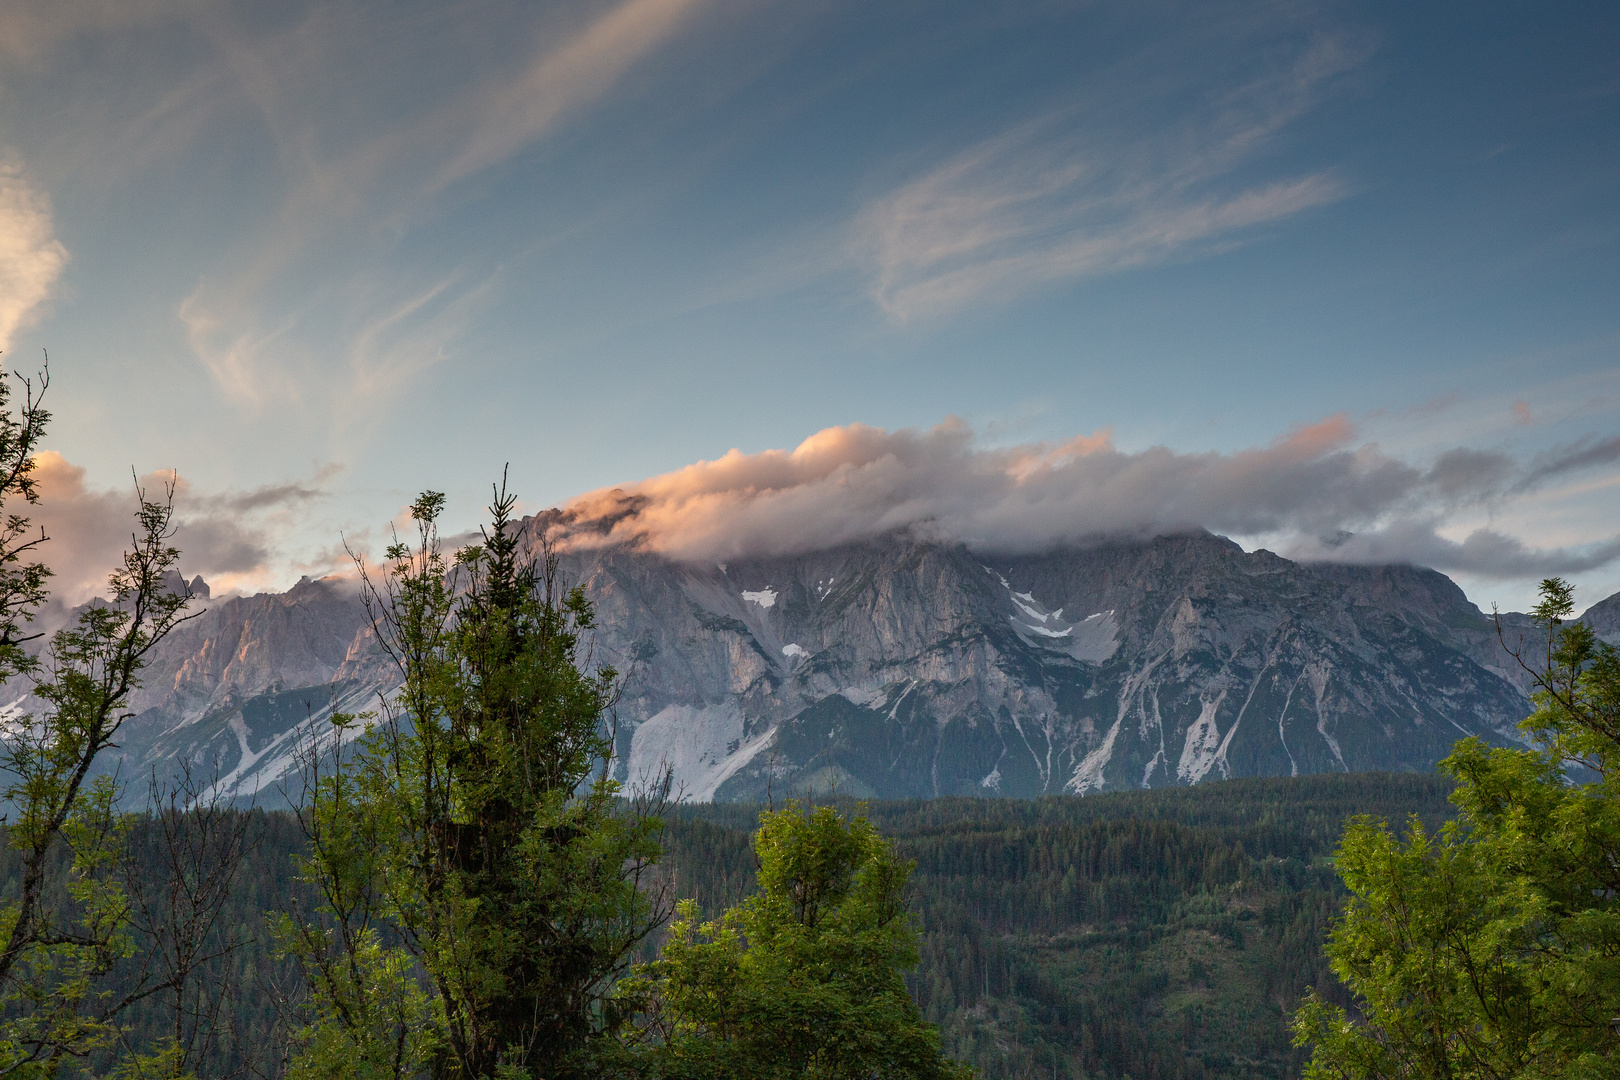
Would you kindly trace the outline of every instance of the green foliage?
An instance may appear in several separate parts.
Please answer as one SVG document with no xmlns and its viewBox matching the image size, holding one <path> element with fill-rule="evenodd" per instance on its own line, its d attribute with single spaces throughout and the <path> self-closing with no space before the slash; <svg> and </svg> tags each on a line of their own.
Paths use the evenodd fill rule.
<svg viewBox="0 0 1620 1080">
<path fill-rule="evenodd" d="M 762 813 L 754 843 L 760 892 L 716 920 L 699 925 L 695 901 L 683 901 L 659 961 L 643 966 L 622 990 L 628 999 L 641 999 L 654 1013 L 646 1034 L 651 1075 L 674 1078 L 844 1078 L 848 1077 L 937 1078 L 971 1075 L 941 1055 L 937 1030 L 922 1018 L 902 978 L 918 962 L 917 935 L 903 896 L 911 868 L 862 816 L 844 817 L 828 806 L 805 812 L 791 802 L 785 810 Z"/>
<path fill-rule="evenodd" d="M 1537 684 L 1536 711 L 1521 725 L 1536 749 L 1492 749 L 1477 739 L 1464 740 L 1440 768 L 1456 780 L 1457 820 L 1434 834 L 1414 822 L 1399 839 L 1386 824 L 1366 816 L 1350 824 L 1337 861 L 1352 895 L 1327 947 L 1335 973 L 1357 995 L 1353 1011 L 1313 997 L 1296 1018 L 1296 1038 L 1316 1045 L 1308 1075 L 1316 1077 L 1587 1077 L 1620 1075 L 1620 1055 L 1610 1021 L 1620 1003 L 1620 735 L 1620 657 L 1583 625 L 1562 626 L 1573 610 L 1572 589 L 1562 580 L 1550 579 L 1534 614 L 1549 636 L 1546 656 L 1529 669 Z"/>
<path fill-rule="evenodd" d="M 23 647 L 33 636 L 26 634 L 26 625 L 45 601 L 50 570 L 42 562 L 26 561 L 46 539 L 43 534 L 33 535 L 28 518 L 5 507 L 18 499 L 30 504 L 38 502 L 34 452 L 51 417 L 40 403 L 49 381 L 48 371 L 41 374 L 37 392 L 31 379 L 19 379 L 24 397 L 15 416 L 11 410 L 12 386 L 0 377 L 0 681 L 37 668 L 37 659 Z"/>
<path fill-rule="evenodd" d="M 1432 829 L 1448 817 L 1448 779 L 1407 774 L 1358 774 L 1239 780 L 1186 788 L 1032 800 L 950 799 L 870 803 L 865 815 L 916 867 L 909 884 L 921 929 L 919 966 L 905 979 L 925 1018 L 940 1026 L 944 1050 L 990 1077 L 1276 1078 L 1297 1076 L 1308 1054 L 1292 1046 L 1287 1017 L 1311 984 L 1345 1004 L 1321 946 L 1344 891 L 1328 859 L 1349 815 L 1365 811 L 1399 818 L 1414 812 Z M 677 895 L 696 897 L 706 913 L 737 903 L 753 888 L 747 830 L 758 808 L 724 804 L 677 808 L 664 843 Z"/>
<path fill-rule="evenodd" d="M 121 1006 L 101 1049 L 84 1056 L 64 1055 L 58 1059 L 58 1074 L 228 1078 L 279 1072 L 284 1040 L 277 1024 L 292 971 L 274 955 L 263 912 L 285 905 L 290 853 L 302 849 L 303 838 L 292 815 L 233 810 L 174 788 L 161 810 L 121 816 L 111 877 L 125 897 L 127 916 L 118 930 L 130 948 L 90 984 L 85 1000 Z M 52 848 L 47 905 L 60 926 L 75 916 L 76 903 L 67 891 L 74 853 L 62 842 Z M 19 895 L 24 861 L 16 849 L 0 848 L 0 897 L 11 899 Z"/>
<path fill-rule="evenodd" d="M 254 990 L 240 964 L 253 950 L 262 928 L 260 921 L 234 921 L 223 918 L 233 899 L 253 886 L 241 873 L 248 858 L 264 837 L 265 815 L 233 810 L 217 792 L 217 773 L 204 783 L 183 764 L 176 778 L 162 785 L 153 774 L 148 811 L 125 816 L 117 877 L 128 900 L 127 928 L 135 944 L 134 954 L 110 971 L 107 982 L 136 989 L 136 994 L 119 1016 L 118 1045 L 87 1063 L 91 1075 L 108 1071 L 127 1078 L 230 1077 L 246 1073 L 248 1064 L 236 1050 L 239 1037 L 254 1038 L 253 1017 L 238 1014 L 244 990 Z"/>
<path fill-rule="evenodd" d="M 128 898 L 115 872 L 126 836 L 113 780 L 90 776 L 96 756 L 113 742 L 149 651 L 184 618 L 190 594 L 170 591 L 164 582 L 180 555 L 172 545 L 172 486 L 159 501 L 138 489 L 136 541 L 110 579 L 110 601 L 93 605 L 53 637 L 44 665 L 24 647 L 30 638 L 21 632 L 44 600 L 48 568 L 22 559 L 45 539 L 31 537 L 27 518 L 10 512 L 0 524 L 0 680 L 21 674 L 37 679 L 34 694 L 47 706 L 41 714 L 16 717 L 0 748 L 0 802 L 8 808 L 0 836 L 17 865 L 17 889 L 0 902 L 0 1076 L 53 1077 L 61 1061 L 107 1047 L 117 1035 L 116 1018 L 146 987 L 121 995 L 98 989 L 98 981 L 133 951 Z M 0 504 L 17 499 L 36 502 L 32 453 L 48 419 L 30 383 L 24 380 L 25 401 L 18 417 L 10 415 L 8 389 L 0 382 Z"/>
<path fill-rule="evenodd" d="M 365 592 L 380 642 L 398 666 L 402 689 L 381 705 L 383 717 L 314 786 L 303 819 L 310 843 L 300 873 L 320 898 L 314 909 L 281 919 L 276 933 L 310 980 L 313 1010 L 294 1061 L 294 1076 L 570 1077 L 591 1075 L 625 1018 L 611 990 L 635 947 L 663 918 L 641 878 L 657 857 L 661 792 L 622 803 L 618 784 L 606 777 L 614 738 L 608 722 L 616 676 L 610 667 L 586 672 L 582 636 L 592 628 L 592 610 L 581 589 L 562 589 L 550 551 L 525 562 L 510 515 L 515 500 L 500 491 L 483 544 L 465 549 L 452 562 L 441 555 L 435 527 L 444 497 L 427 492 L 413 505 L 417 542 L 391 544 L 386 582 Z"/>
<path fill-rule="evenodd" d="M 109 1045 L 115 1035 L 113 1002 L 97 990 L 97 979 L 132 951 L 124 893 L 108 871 L 116 858 L 121 829 L 114 807 L 116 792 L 104 777 L 90 783 L 57 830 L 71 859 L 64 875 L 46 875 L 43 857 L 32 880 L 40 882 L 31 896 L 25 889 L 21 898 L 0 908 L 0 931 L 17 956 L 8 966 L 2 999 L 7 1018 L 0 1040 L 0 1075 L 41 1078 L 53 1075 L 63 1054 L 81 1054 Z M 43 894 L 51 876 L 65 895 L 47 908 Z"/>
<path fill-rule="evenodd" d="M 1410 774 L 1360 774 L 1232 781 L 1196 787 L 1037 800 L 956 799 L 869 803 L 864 816 L 915 865 L 906 892 L 918 926 L 920 962 L 904 979 L 924 1018 L 940 1027 L 943 1050 L 991 1078 L 1277 1078 L 1297 1076 L 1309 1055 L 1291 1045 L 1286 1017 L 1311 984 L 1340 1006 L 1350 1004 L 1322 955 L 1324 935 L 1345 894 L 1329 859 L 1348 815 L 1363 812 L 1399 820 L 1415 812 L 1432 834 L 1450 813 L 1448 779 Z M 245 990 L 229 996 L 222 1040 L 195 1066 L 199 1075 L 221 1076 L 240 1070 L 277 1076 L 288 1047 L 277 1004 L 302 992 L 303 978 L 263 935 L 263 912 L 294 904 L 313 912 L 314 886 L 286 877 L 290 856 L 309 853 L 308 840 L 292 815 L 254 813 L 264 841 L 245 860 L 219 924 L 259 929 L 261 939 L 210 965 L 204 987 L 235 982 Z M 757 891 L 753 843 L 760 807 L 720 803 L 670 809 L 659 871 L 674 895 L 696 899 L 698 923 L 719 917 Z M 155 996 L 136 1003 L 119 1018 L 125 1052 L 153 1053 L 171 1030 L 172 1017 Z M 158 818 L 131 821 L 136 851 L 156 851 Z M 0 896 L 14 895 L 19 878 L 13 852 L 0 852 Z M 139 954 L 112 973 L 118 988 L 138 985 Z M 161 888 L 170 875 L 149 857 L 149 887 Z M 637 957 L 656 960 L 659 943 L 649 938 Z"/>
</svg>

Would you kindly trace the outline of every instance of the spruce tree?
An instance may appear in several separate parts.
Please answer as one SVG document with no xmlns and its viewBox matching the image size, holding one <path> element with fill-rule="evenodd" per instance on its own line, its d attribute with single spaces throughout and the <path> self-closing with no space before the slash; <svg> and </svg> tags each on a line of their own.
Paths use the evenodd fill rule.
<svg viewBox="0 0 1620 1080">
<path fill-rule="evenodd" d="M 560 584 L 557 558 L 546 544 L 530 559 L 505 486 L 496 492 L 483 542 L 445 558 L 436 531 L 444 496 L 426 492 L 412 506 L 417 542 L 391 544 L 384 582 L 364 589 L 378 639 L 399 671 L 400 689 L 380 702 L 376 722 L 315 781 L 302 817 L 311 842 L 301 873 L 322 896 L 321 910 L 282 920 L 283 942 L 305 965 L 315 1011 L 293 1069 L 300 1076 L 560 1079 L 594 1075 L 623 1018 L 610 991 L 633 949 L 663 918 L 642 877 L 657 855 L 662 791 L 626 800 L 611 776 L 615 670 L 588 667 L 593 612 L 581 589 Z"/>
</svg>

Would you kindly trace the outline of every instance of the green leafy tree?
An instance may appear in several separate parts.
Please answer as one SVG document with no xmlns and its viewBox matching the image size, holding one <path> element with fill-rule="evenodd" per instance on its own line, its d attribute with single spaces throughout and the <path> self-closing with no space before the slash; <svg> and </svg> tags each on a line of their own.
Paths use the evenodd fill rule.
<svg viewBox="0 0 1620 1080">
<path fill-rule="evenodd" d="M 1361 817 L 1348 825 L 1337 863 L 1352 896 L 1327 945 L 1334 972 L 1356 996 L 1356 1017 L 1314 995 L 1295 1017 L 1296 1041 L 1315 1044 L 1309 1077 L 1595 1077 L 1620 1075 L 1620 1041 L 1610 1024 L 1620 1007 L 1620 657 L 1585 624 L 1565 624 L 1573 611 L 1572 589 L 1564 580 L 1544 580 L 1534 618 L 1547 634 L 1546 655 L 1525 666 L 1535 681 L 1535 712 L 1521 725 L 1536 749 L 1492 749 L 1476 737 L 1462 741 L 1440 767 L 1456 781 L 1457 819 L 1432 835 L 1413 822 L 1401 840 L 1384 823 Z"/>
<path fill-rule="evenodd" d="M 754 842 L 760 892 L 716 920 L 699 925 L 695 902 L 682 902 L 659 961 L 641 967 L 621 992 L 647 1011 L 637 1050 L 648 1074 L 663 1078 L 753 1077 L 762 1080 L 965 1077 L 972 1073 L 942 1056 L 937 1029 L 923 1020 L 902 978 L 918 962 L 917 933 L 903 895 L 912 868 L 862 816 L 846 817 L 825 806 L 806 812 L 791 802 L 784 810 L 763 813 Z"/>
<path fill-rule="evenodd" d="M 445 558 L 435 531 L 444 496 L 424 493 L 410 510 L 419 531 L 414 544 L 392 543 L 385 582 L 364 592 L 378 639 L 398 669 L 400 688 L 382 701 L 380 721 L 315 782 L 302 815 L 311 846 L 300 872 L 321 896 L 320 908 L 281 920 L 281 941 L 304 964 L 314 1011 L 292 1069 L 297 1077 L 532 1077 L 553 1080 L 594 1075 L 625 1017 L 611 990 L 635 947 L 664 917 L 642 878 L 657 857 L 664 785 L 625 800 L 611 774 L 615 671 L 591 668 L 586 644 L 594 613 L 582 590 L 560 585 L 557 558 L 544 543 L 537 559 L 526 559 L 505 486 L 496 493 L 484 542 Z"/>
<path fill-rule="evenodd" d="M 54 636 L 43 660 L 29 651 L 27 629 L 47 595 L 48 568 L 31 557 L 46 538 L 33 532 L 27 518 L 11 510 L 0 524 L 0 678 L 31 677 L 42 711 L 13 718 L 0 743 L 0 802 L 6 807 L 0 837 L 17 874 L 16 892 L 0 902 L 0 1077 L 54 1077 L 62 1063 L 107 1048 L 118 1035 L 117 1018 L 132 1003 L 159 990 L 158 979 L 144 978 L 114 994 L 99 981 L 135 950 L 128 897 L 118 874 L 126 827 L 113 778 L 93 775 L 95 759 L 116 738 L 148 653 L 184 618 L 190 595 L 167 586 L 180 553 L 172 544 L 172 486 L 158 500 L 137 488 L 139 507 L 133 544 L 110 579 L 110 602 L 93 604 Z M 33 455 L 49 418 L 31 381 L 21 380 L 25 398 L 15 416 L 10 409 L 10 388 L 0 380 L 0 503 L 37 503 Z"/>
</svg>

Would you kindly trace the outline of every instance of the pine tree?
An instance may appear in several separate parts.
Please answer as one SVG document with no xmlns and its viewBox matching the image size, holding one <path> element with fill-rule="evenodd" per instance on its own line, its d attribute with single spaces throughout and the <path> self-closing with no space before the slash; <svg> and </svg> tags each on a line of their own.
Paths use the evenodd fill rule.
<svg viewBox="0 0 1620 1080">
<path fill-rule="evenodd" d="M 624 1017 L 610 987 L 628 966 L 630 952 L 663 918 L 642 877 L 658 856 L 663 788 L 627 801 L 609 775 L 615 739 L 610 720 L 617 674 L 608 666 L 586 671 L 593 612 L 580 587 L 563 588 L 550 547 L 528 560 L 504 485 L 495 497 L 483 542 L 445 559 L 435 530 L 444 497 L 426 492 L 411 508 L 419 533 L 415 544 L 393 543 L 385 582 L 364 592 L 379 640 L 399 670 L 400 690 L 382 702 L 380 722 L 357 740 L 357 750 L 317 779 L 303 817 L 312 846 L 301 873 L 322 894 L 322 911 L 282 920 L 282 941 L 304 963 L 316 1009 L 293 1072 L 300 1076 L 542 1077 L 553 1080 L 593 1075 Z"/>
</svg>

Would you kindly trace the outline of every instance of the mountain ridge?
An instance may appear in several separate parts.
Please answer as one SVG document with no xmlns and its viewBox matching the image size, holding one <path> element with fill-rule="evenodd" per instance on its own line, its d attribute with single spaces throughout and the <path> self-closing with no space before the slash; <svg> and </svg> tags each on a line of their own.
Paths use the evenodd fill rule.
<svg viewBox="0 0 1620 1080">
<path fill-rule="evenodd" d="M 728 715 L 729 700 L 692 701 L 667 679 L 626 678 L 626 697 L 649 730 L 701 727 L 749 747 L 762 724 L 778 732 L 771 745 L 794 760 L 787 771 L 807 783 L 842 784 L 849 793 L 886 797 L 969 793 L 962 770 L 974 761 L 980 793 L 1033 794 L 1200 780 L 1208 776 L 1429 765 L 1454 741 L 1433 737 L 1435 723 L 1507 742 L 1525 703 L 1505 666 L 1494 664 L 1494 628 L 1445 576 L 1411 567 L 1317 569 L 1204 534 L 1024 556 L 975 555 L 957 544 L 862 544 L 815 554 L 688 569 L 678 597 L 653 598 L 644 557 L 627 576 L 622 554 L 590 556 L 577 571 L 593 597 L 632 595 L 657 615 L 639 620 L 609 603 L 602 615 L 610 626 L 656 625 L 662 633 L 640 645 L 644 653 L 681 624 L 680 599 L 691 604 L 710 651 L 728 644 L 732 655 L 730 697 L 746 716 Z M 1300 761 L 1280 735 L 1281 756 L 1235 738 L 1269 668 L 1290 670 L 1295 688 L 1308 673 L 1316 712 L 1333 680 L 1319 662 L 1330 652 L 1340 681 L 1393 639 L 1415 631 L 1439 663 L 1414 681 L 1485 701 L 1464 725 L 1444 704 L 1409 702 L 1426 725 L 1417 752 L 1377 753 L 1356 730 L 1349 755 L 1330 727 Z M 727 755 L 713 766 L 732 773 L 711 789 L 717 797 L 759 796 L 764 778 L 753 760 L 739 763 Z M 626 757 L 632 774 L 653 764 L 655 748 L 690 763 L 692 749 L 666 737 L 641 752 L 634 737 Z M 1401 703 L 1373 680 L 1351 678 L 1348 706 L 1359 696 L 1395 714 Z M 901 780 L 851 765 L 875 746 L 884 746 Z M 1342 648 L 1317 624 L 1301 643 L 1301 604 L 1349 642 Z M 1230 695 L 1238 683 L 1248 689 L 1243 705 Z M 941 780 L 941 755 L 958 759 Z M 841 747 L 839 730 L 863 731 Z M 1368 628 L 1369 614 L 1384 613 L 1382 626 Z M 1279 702 L 1285 729 L 1290 702 Z M 1101 697 L 1111 709 L 1086 706 Z"/>
<path fill-rule="evenodd" d="M 597 609 L 592 659 L 620 670 L 616 776 L 635 785 L 670 767 L 682 797 L 695 801 L 746 799 L 808 788 L 859 797 L 1020 796 L 1190 784 L 1217 778 L 1381 769 L 1428 770 L 1464 734 L 1511 746 L 1528 707 L 1526 675 L 1497 640 L 1496 626 L 1443 573 L 1415 567 L 1301 564 L 1205 532 L 1003 556 L 901 535 L 800 554 L 690 565 L 618 546 L 563 552 L 563 578 L 581 584 Z M 366 710 L 395 683 L 351 582 L 305 579 L 286 592 L 212 600 L 156 650 L 108 766 L 127 778 L 186 765 L 210 773 L 230 795 L 272 805 L 299 798 L 302 744 L 332 736 L 331 714 Z M 1620 594 L 1588 610 L 1600 634 L 1620 633 Z M 527 549 L 539 553 L 544 517 L 524 520 Z M 1532 629 L 1526 615 L 1501 617 L 1510 641 Z"/>
</svg>

